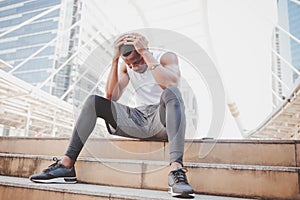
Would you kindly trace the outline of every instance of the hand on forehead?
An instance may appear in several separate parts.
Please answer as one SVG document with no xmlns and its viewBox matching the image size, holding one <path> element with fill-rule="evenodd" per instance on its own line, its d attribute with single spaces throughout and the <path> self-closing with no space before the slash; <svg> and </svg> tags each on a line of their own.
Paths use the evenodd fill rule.
<svg viewBox="0 0 300 200">
<path fill-rule="evenodd" d="M 132 39 L 144 37 L 144 36 L 138 33 L 133 32 L 131 33 L 125 33 L 120 36 L 117 40 L 121 40 Z"/>
</svg>

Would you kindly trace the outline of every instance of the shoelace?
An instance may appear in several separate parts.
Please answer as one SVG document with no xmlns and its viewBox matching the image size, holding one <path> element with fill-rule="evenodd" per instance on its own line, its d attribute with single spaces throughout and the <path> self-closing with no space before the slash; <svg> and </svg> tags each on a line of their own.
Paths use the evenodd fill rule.
<svg viewBox="0 0 300 200">
<path fill-rule="evenodd" d="M 173 176 L 175 180 L 174 179 L 175 183 L 177 183 L 182 182 L 187 183 L 187 179 L 185 174 L 187 171 L 187 170 L 183 168 L 172 172 L 173 174 Z"/>
<path fill-rule="evenodd" d="M 53 157 L 53 161 L 54 161 L 56 162 L 48 166 L 48 168 L 43 170 L 44 173 L 46 173 L 59 167 L 60 165 L 59 161 L 60 161 L 57 157 Z"/>
</svg>

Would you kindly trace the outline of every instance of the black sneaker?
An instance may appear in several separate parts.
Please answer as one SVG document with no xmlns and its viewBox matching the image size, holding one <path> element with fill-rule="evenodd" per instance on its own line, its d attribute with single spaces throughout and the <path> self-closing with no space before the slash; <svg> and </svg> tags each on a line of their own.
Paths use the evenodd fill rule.
<svg viewBox="0 0 300 200">
<path fill-rule="evenodd" d="M 62 165 L 56 157 L 52 159 L 55 161 L 55 162 L 46 169 L 42 171 L 43 172 L 39 174 L 35 174 L 29 177 L 30 180 L 34 182 L 41 183 L 76 183 L 77 181 L 76 175 L 75 171 L 74 166 L 70 168 L 67 168 Z"/>
<path fill-rule="evenodd" d="M 186 175 L 187 170 L 185 168 L 181 168 L 181 169 L 174 170 L 169 173 L 168 178 L 169 191 L 168 191 L 173 197 L 188 198 L 194 198 L 195 194 L 194 195 L 194 191 L 192 188 L 188 183 Z"/>
</svg>

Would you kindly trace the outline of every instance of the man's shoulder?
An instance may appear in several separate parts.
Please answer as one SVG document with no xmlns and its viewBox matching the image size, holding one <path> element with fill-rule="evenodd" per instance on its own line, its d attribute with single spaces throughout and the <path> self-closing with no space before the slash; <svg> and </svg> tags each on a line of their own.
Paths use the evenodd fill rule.
<svg viewBox="0 0 300 200">
<path fill-rule="evenodd" d="M 159 60 L 161 60 L 162 57 L 171 57 L 169 56 L 177 57 L 176 53 L 171 51 L 171 50 L 164 49 L 160 48 L 150 48 L 148 49 L 152 52 L 153 56 Z"/>
<path fill-rule="evenodd" d="M 154 54 L 160 54 L 171 53 L 176 55 L 176 53 L 170 50 L 163 48 L 156 48 L 152 47 L 148 49 Z"/>
</svg>

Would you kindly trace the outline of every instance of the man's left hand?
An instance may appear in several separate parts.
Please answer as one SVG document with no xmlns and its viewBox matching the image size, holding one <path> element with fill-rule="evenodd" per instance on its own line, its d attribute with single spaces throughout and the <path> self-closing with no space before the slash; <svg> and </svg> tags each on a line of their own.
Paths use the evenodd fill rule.
<svg viewBox="0 0 300 200">
<path fill-rule="evenodd" d="M 138 53 L 141 55 L 142 55 L 145 50 L 148 50 L 148 40 L 143 36 L 137 33 L 130 33 L 132 34 L 127 34 L 127 37 L 123 39 L 127 41 L 123 44 L 126 44 L 133 45 Z"/>
</svg>

